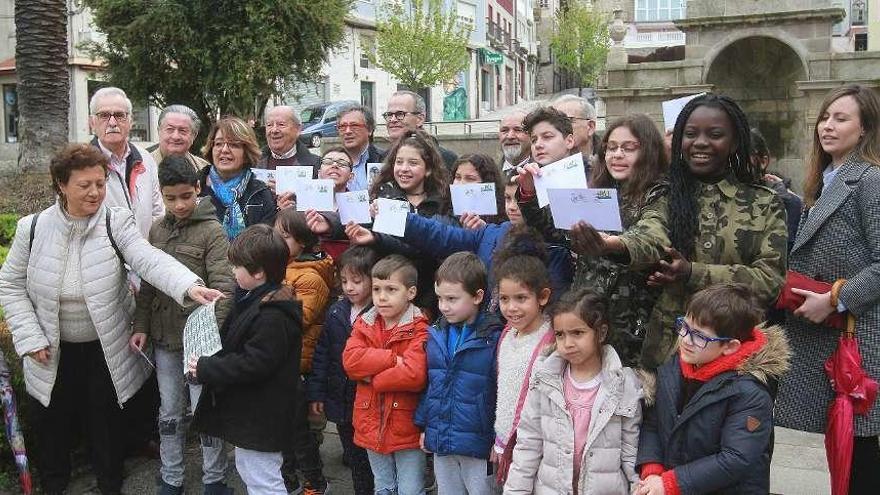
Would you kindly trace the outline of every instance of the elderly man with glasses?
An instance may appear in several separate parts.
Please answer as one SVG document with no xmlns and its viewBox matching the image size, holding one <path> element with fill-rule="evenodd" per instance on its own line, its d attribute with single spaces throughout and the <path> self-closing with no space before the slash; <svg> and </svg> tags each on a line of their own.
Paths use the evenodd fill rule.
<svg viewBox="0 0 880 495">
<path fill-rule="evenodd" d="M 203 158 L 193 154 L 190 151 L 201 127 L 201 122 L 194 110 L 184 105 L 175 104 L 167 107 L 160 113 L 158 121 L 159 139 L 159 145 L 151 154 L 157 164 L 161 164 L 163 159 L 170 156 L 183 156 L 197 171 L 209 165 L 208 161 Z"/>
<path fill-rule="evenodd" d="M 591 165 L 594 161 L 594 138 L 597 114 L 594 106 L 584 98 L 566 94 L 558 97 L 551 102 L 551 106 L 566 115 L 571 119 L 576 150 L 581 152 L 588 181 L 590 177 Z"/>
<path fill-rule="evenodd" d="M 100 149 L 110 162 L 105 203 L 109 206 L 124 207 L 132 211 L 137 226 L 144 238 L 148 238 L 149 231 L 154 220 L 163 216 L 165 211 L 160 191 L 156 163 L 151 155 L 144 150 L 130 143 L 129 138 L 132 125 L 132 104 L 123 90 L 115 87 L 104 87 L 95 92 L 90 101 L 90 114 L 89 122 L 94 138 L 91 144 Z"/>
<path fill-rule="evenodd" d="M 403 135 L 412 130 L 422 129 L 427 117 L 425 100 L 419 95 L 411 91 L 402 90 L 393 94 L 388 103 L 386 112 L 382 114 L 386 122 L 389 142 L 393 145 Z M 432 141 L 437 147 L 446 166 L 450 171 L 458 157 L 455 153 L 439 145 L 435 137 L 431 136 Z"/>
<path fill-rule="evenodd" d="M 384 153 L 375 146 L 372 142 L 373 133 L 375 128 L 375 121 L 371 110 L 363 105 L 356 105 L 344 109 L 340 112 L 337 127 L 344 148 L 352 163 L 351 176 L 348 185 L 348 190 L 352 191 L 368 189 L 370 182 L 369 172 L 367 168 L 367 163 L 383 162 Z"/>
</svg>

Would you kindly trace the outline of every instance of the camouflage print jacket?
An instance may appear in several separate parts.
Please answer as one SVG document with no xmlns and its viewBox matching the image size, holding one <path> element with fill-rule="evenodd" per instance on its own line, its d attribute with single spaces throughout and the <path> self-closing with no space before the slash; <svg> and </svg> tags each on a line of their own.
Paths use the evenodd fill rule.
<svg viewBox="0 0 880 495">
<path fill-rule="evenodd" d="M 787 232 L 785 211 L 779 198 L 771 189 L 761 186 L 744 184 L 729 177 L 715 184 L 702 184 L 699 194 L 699 232 L 691 259 L 692 267 L 690 278 L 686 281 L 666 286 L 655 304 L 648 323 L 642 353 L 642 366 L 655 368 L 664 362 L 674 350 L 677 337 L 673 327 L 675 317 L 683 315 L 690 296 L 701 289 L 717 283 L 729 282 L 742 283 L 750 287 L 762 305 L 769 306 L 775 301 L 784 281 L 787 259 Z M 647 269 L 665 257 L 664 248 L 670 246 L 668 196 L 663 196 L 648 207 L 638 222 L 620 237 L 629 252 L 631 270 Z"/>
<path fill-rule="evenodd" d="M 609 257 L 577 256 L 572 289 L 590 288 L 607 301 L 610 327 L 608 343 L 614 347 L 625 366 L 634 366 L 638 364 L 643 340 L 650 314 L 655 302 L 661 291 L 646 285 L 646 271 L 633 271 L 627 265 Z M 555 229 L 549 207 L 539 208 L 535 198 L 519 203 L 526 223 L 541 232 L 546 241 L 570 247 L 570 241 L 562 230 Z M 627 229 L 638 221 L 644 212 L 666 192 L 668 186 L 661 184 L 652 188 L 641 202 L 621 200 L 620 208 L 623 227 Z"/>
</svg>

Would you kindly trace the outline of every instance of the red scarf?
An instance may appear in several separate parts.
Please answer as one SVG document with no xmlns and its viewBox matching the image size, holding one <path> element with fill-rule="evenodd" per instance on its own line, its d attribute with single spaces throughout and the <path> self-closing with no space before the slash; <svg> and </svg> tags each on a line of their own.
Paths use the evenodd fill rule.
<svg viewBox="0 0 880 495">
<path fill-rule="evenodd" d="M 697 380 L 702 382 L 706 382 L 719 374 L 728 371 L 736 370 L 746 359 L 761 349 L 767 343 L 767 337 L 763 332 L 756 328 L 752 329 L 753 340 L 742 343 L 739 350 L 732 354 L 720 356 L 714 360 L 699 367 L 696 367 L 692 364 L 687 363 L 683 360 L 679 359 L 682 374 L 685 379 Z"/>
</svg>

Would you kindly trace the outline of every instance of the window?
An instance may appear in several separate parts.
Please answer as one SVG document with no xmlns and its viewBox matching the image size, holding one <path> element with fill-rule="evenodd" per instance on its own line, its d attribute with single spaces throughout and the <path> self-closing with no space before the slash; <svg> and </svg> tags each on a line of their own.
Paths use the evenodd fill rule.
<svg viewBox="0 0 880 495">
<path fill-rule="evenodd" d="M 550 5 L 548 4 L 550 3 L 549 0 L 539 0 L 539 7 L 544 9 L 548 9 Z"/>
<path fill-rule="evenodd" d="M 686 11 L 686 0 L 636 0 L 636 22 L 656 22 L 669 21 L 684 18 Z"/>
<path fill-rule="evenodd" d="M 867 16 L 867 8 L 865 0 L 853 0 L 851 4 L 851 25 L 856 26 L 860 26 L 865 25 Z"/>
<path fill-rule="evenodd" d="M 370 61 L 370 55 L 375 54 L 375 39 L 370 36 L 362 35 L 360 38 L 360 55 L 359 59 L 361 68 L 374 68 Z"/>
<path fill-rule="evenodd" d="M 867 51 L 868 47 L 868 33 L 859 33 L 854 35 L 854 51 Z"/>
</svg>

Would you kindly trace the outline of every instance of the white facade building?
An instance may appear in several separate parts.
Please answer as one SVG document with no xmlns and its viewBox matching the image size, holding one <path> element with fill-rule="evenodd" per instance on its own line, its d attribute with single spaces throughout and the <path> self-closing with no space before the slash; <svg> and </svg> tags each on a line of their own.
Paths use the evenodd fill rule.
<svg viewBox="0 0 880 495">
<path fill-rule="evenodd" d="M 460 21 L 472 28 L 468 46 L 470 61 L 469 67 L 457 76 L 455 82 L 436 86 L 427 91 L 428 120 L 434 122 L 449 120 L 444 118 L 444 101 L 450 93 L 463 91 L 467 101 L 465 111 L 457 113 L 452 120 L 479 119 L 481 114 L 534 97 L 535 91 L 536 42 L 531 0 L 516 0 L 516 11 L 511 0 L 447 0 L 447 7 L 456 9 Z M 313 104 L 343 100 L 356 100 L 372 109 L 377 116 L 385 111 L 389 97 L 400 88 L 399 82 L 389 74 L 377 68 L 371 63 L 368 55 L 375 47 L 377 11 L 381 5 L 378 0 L 357 0 L 346 20 L 346 31 L 343 45 L 330 53 L 322 71 L 313 81 L 288 84 L 273 104 L 288 104 L 300 109 Z M 377 117 L 377 124 L 383 124 L 381 117 Z"/>
</svg>

